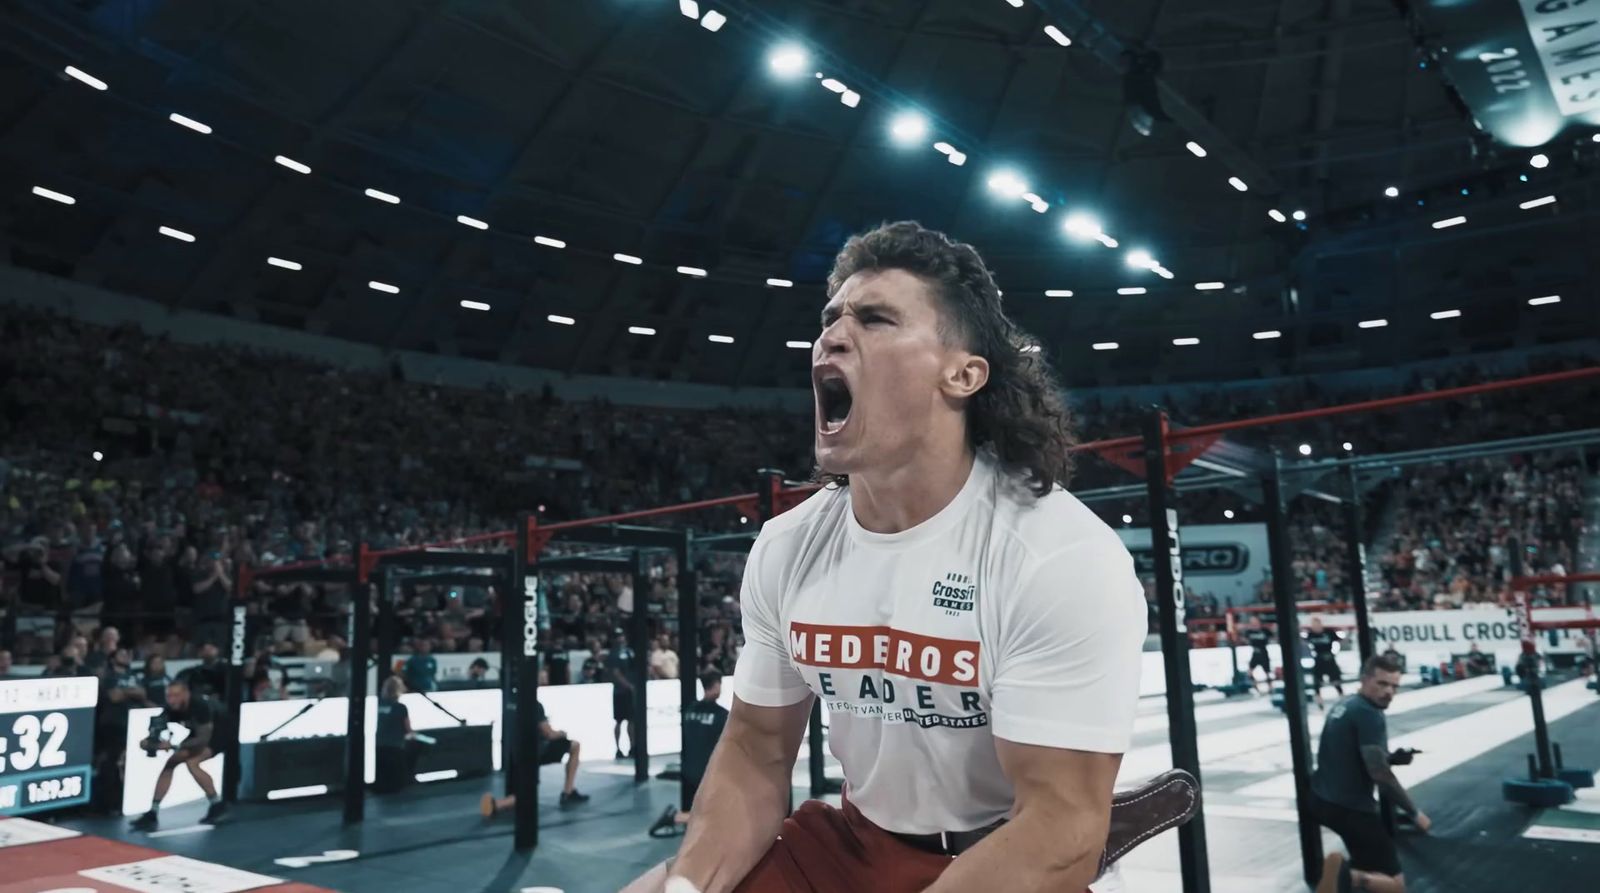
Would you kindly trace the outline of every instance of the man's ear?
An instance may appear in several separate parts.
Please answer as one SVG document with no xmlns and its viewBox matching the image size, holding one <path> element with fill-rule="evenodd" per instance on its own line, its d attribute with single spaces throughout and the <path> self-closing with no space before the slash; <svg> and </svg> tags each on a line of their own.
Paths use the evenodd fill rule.
<svg viewBox="0 0 1600 893">
<path fill-rule="evenodd" d="M 954 399 L 965 399 L 971 397 L 984 387 L 989 379 L 990 368 L 987 359 L 981 356 L 963 352 L 954 357 L 951 364 L 946 370 L 942 384 L 942 388 L 947 396 Z"/>
</svg>

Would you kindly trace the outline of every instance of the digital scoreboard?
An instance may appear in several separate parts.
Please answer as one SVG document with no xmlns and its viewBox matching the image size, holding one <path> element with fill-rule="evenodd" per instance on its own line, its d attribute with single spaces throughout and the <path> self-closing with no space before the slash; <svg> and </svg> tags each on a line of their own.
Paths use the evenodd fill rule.
<svg viewBox="0 0 1600 893">
<path fill-rule="evenodd" d="M 15 816 L 89 802 L 98 680 L 92 677 L 59 677 L 53 678 L 0 680 L 0 815 Z"/>
</svg>

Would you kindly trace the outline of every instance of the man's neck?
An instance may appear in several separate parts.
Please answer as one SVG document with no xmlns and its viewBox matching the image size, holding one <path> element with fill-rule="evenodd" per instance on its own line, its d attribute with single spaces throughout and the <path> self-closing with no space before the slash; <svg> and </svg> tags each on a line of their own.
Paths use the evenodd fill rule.
<svg viewBox="0 0 1600 893">
<path fill-rule="evenodd" d="M 886 472 L 852 474 L 850 479 L 851 507 L 859 524 L 869 532 L 893 534 L 908 530 L 928 520 L 953 501 L 963 488 L 973 470 L 975 459 L 974 453 L 963 445 L 957 454 L 946 456 L 921 456 Z"/>
</svg>

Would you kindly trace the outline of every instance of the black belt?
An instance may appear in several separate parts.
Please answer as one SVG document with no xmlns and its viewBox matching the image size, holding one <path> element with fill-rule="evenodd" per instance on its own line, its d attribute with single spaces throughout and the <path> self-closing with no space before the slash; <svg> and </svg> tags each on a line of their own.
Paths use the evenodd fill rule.
<svg viewBox="0 0 1600 893">
<path fill-rule="evenodd" d="M 917 849 L 936 854 L 954 857 L 971 848 L 1003 825 L 1006 821 L 1002 820 L 989 826 L 969 831 L 931 833 L 932 834 L 912 834 L 889 832 L 895 838 Z"/>
</svg>

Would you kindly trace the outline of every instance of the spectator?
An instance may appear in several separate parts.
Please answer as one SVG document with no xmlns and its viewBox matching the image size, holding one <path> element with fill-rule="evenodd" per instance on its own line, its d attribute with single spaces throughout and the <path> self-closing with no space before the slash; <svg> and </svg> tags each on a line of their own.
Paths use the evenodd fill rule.
<svg viewBox="0 0 1600 893">
<path fill-rule="evenodd" d="M 0 680 L 14 678 L 13 673 L 13 657 L 11 651 L 4 649 L 0 649 Z"/>
<path fill-rule="evenodd" d="M 666 636 L 661 636 L 654 639 L 649 661 L 652 679 L 676 679 L 679 675 L 679 659 L 677 654 L 668 646 Z"/>
<path fill-rule="evenodd" d="M 436 658 L 432 656 L 432 641 L 426 638 L 415 640 L 414 646 L 415 652 L 408 658 L 403 667 L 402 674 L 408 690 L 422 692 L 434 692 L 438 690 L 437 675 L 438 670 Z"/>
<path fill-rule="evenodd" d="M 152 705 L 160 706 L 166 703 L 166 689 L 172 680 L 166 673 L 164 657 L 158 653 L 147 658 L 138 680 L 145 693 L 145 700 Z"/>
</svg>

